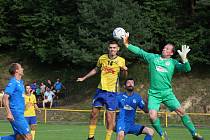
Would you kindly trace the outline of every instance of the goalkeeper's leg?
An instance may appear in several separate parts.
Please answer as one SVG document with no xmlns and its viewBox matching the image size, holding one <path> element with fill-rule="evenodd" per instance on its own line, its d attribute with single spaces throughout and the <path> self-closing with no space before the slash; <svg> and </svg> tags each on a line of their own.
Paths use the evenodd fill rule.
<svg viewBox="0 0 210 140">
<path fill-rule="evenodd" d="M 203 137 L 198 134 L 194 125 L 190 118 L 180 106 L 179 108 L 174 111 L 180 116 L 180 117 L 182 121 L 182 122 L 184 125 L 188 130 L 191 134 L 194 140 L 203 140 Z"/>
<path fill-rule="evenodd" d="M 149 114 L 151 121 L 153 127 L 160 136 L 160 137 L 164 137 L 164 135 L 161 125 L 160 120 L 157 116 L 157 111 L 155 110 L 151 110 L 150 109 Z"/>
</svg>

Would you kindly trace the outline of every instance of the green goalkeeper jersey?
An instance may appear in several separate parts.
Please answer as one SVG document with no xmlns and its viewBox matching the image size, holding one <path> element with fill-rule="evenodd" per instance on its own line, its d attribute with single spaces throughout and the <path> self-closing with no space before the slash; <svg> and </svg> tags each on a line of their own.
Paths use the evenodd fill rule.
<svg viewBox="0 0 210 140">
<path fill-rule="evenodd" d="M 175 71 L 182 72 L 187 72 L 191 70 L 191 68 L 189 62 L 185 62 L 184 64 L 180 63 L 176 60 L 172 58 L 168 58 L 168 59 L 160 57 L 162 56 L 158 54 L 149 53 L 133 45 L 129 44 L 128 46 L 128 50 L 139 56 L 141 58 L 147 63 L 149 64 L 149 72 L 150 86 L 150 90 L 165 90 L 170 89 L 172 88 L 171 83 L 172 77 Z"/>
</svg>

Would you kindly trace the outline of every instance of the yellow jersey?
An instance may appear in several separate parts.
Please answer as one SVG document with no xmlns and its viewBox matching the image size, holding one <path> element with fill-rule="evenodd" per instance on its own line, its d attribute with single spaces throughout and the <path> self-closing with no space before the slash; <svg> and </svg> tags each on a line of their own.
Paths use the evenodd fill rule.
<svg viewBox="0 0 210 140">
<path fill-rule="evenodd" d="M 24 116 L 27 117 L 36 116 L 35 109 L 35 105 L 37 102 L 36 103 L 36 98 L 34 94 L 28 95 L 25 94 L 24 96 L 25 100 L 25 107 Z"/>
<path fill-rule="evenodd" d="M 101 78 L 100 82 L 98 86 L 99 89 L 105 90 L 111 92 L 116 92 L 118 91 L 119 81 L 120 68 L 123 67 L 125 67 L 125 59 L 119 56 L 113 59 L 110 59 L 108 56 L 108 54 L 103 54 L 105 55 L 100 56 L 97 63 L 97 67 L 100 68 L 101 72 Z"/>
</svg>

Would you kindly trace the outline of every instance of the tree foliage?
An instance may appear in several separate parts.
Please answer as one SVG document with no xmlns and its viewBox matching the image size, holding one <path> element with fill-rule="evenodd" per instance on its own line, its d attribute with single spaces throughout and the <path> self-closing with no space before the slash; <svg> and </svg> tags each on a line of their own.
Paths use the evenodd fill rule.
<svg viewBox="0 0 210 140">
<path fill-rule="evenodd" d="M 67 62 L 79 65 L 83 64 L 87 65 L 95 63 L 97 57 L 106 51 L 107 41 L 112 38 L 112 30 L 117 27 L 122 27 L 129 31 L 131 36 L 130 39 L 133 44 L 138 45 L 150 52 L 158 52 L 167 43 L 174 43 L 179 48 L 183 43 L 188 45 L 193 49 L 190 53 L 190 60 L 194 63 L 201 63 L 210 64 L 210 42 L 209 38 L 210 34 L 210 2 L 207 0 L 162 0 L 158 1 L 154 0 L 71 0 L 61 0 L 57 1 L 51 0 L 17 0 L 13 1 L 9 0 L 0 0 L 0 46 L 3 50 L 13 48 L 18 50 L 24 54 L 28 54 L 37 57 L 41 61 L 49 63 L 58 62 Z M 130 54 L 122 48 L 120 53 L 128 59 L 132 59 L 136 56 Z"/>
</svg>

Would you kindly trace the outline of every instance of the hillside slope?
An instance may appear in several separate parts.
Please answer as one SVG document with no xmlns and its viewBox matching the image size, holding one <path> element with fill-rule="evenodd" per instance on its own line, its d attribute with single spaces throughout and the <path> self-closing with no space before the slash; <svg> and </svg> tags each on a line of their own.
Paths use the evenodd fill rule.
<svg viewBox="0 0 210 140">
<path fill-rule="evenodd" d="M 20 60 L 14 53 L 0 53 L 0 72 L 1 70 L 0 79 L 0 89 L 4 88 L 6 84 L 9 77 L 8 72 L 8 67 L 10 63 L 15 62 L 19 62 L 23 64 L 25 74 L 24 79 L 25 81 L 30 82 L 37 80 L 38 82 L 45 81 L 48 79 L 54 80 L 58 77 L 61 78 L 67 89 L 65 92 L 66 96 L 61 102 L 62 108 L 78 108 L 89 109 L 91 102 L 91 98 L 94 93 L 98 83 L 98 76 L 93 77 L 82 83 L 75 82 L 76 78 L 87 73 L 91 68 L 85 68 L 69 66 L 64 67 L 60 67 L 56 64 L 52 65 L 48 65 L 39 63 L 35 63 L 33 59 Z M 185 109 L 189 112 L 210 112 L 210 66 L 192 66 L 192 72 L 185 74 L 177 74 L 174 76 L 173 83 L 174 90 L 177 97 L 182 103 Z M 136 91 L 140 92 L 143 97 L 145 97 L 147 93 L 148 86 L 149 86 L 147 74 L 147 66 L 141 63 L 137 63 L 129 66 L 129 77 L 135 77 L 137 81 Z M 165 109 L 164 107 L 161 109 Z"/>
</svg>

